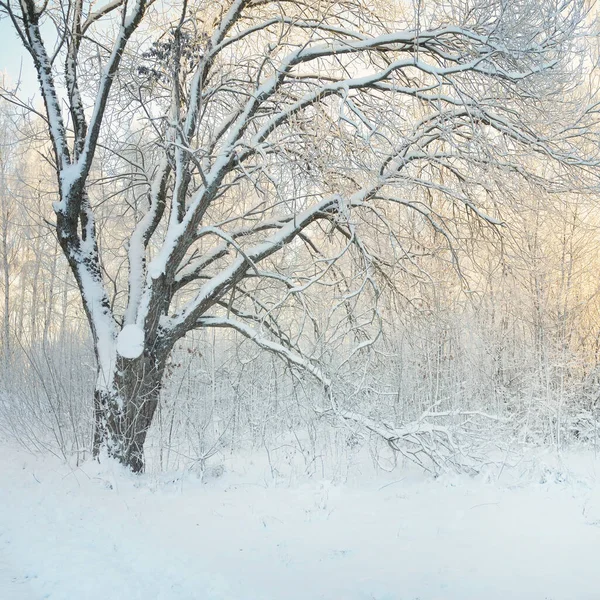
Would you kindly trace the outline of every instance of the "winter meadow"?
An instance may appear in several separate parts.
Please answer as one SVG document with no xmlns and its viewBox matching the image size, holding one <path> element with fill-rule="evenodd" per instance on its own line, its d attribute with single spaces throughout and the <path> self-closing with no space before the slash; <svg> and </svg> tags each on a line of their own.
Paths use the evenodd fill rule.
<svg viewBox="0 0 600 600">
<path fill-rule="evenodd" d="M 592 0 L 0 0 L 0 600 L 600 600 L 600 7 Z"/>
</svg>

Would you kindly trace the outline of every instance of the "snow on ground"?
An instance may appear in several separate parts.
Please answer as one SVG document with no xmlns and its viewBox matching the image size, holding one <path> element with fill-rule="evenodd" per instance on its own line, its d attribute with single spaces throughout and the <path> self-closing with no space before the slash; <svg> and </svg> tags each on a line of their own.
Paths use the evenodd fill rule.
<svg viewBox="0 0 600 600">
<path fill-rule="evenodd" d="M 600 600 L 600 482 L 596 479 L 594 459 L 576 468 L 504 470 L 500 477 L 472 479 L 446 476 L 436 480 L 407 471 L 350 478 L 343 484 L 309 479 L 276 483 L 258 463 L 235 472 L 230 464 L 223 476 L 200 480 L 192 474 L 132 476 L 113 464 L 86 463 L 82 468 L 71 468 L 54 459 L 36 457 L 5 447 L 0 449 L 0 594 L 1 600 L 280 600 Z"/>
<path fill-rule="evenodd" d="M 31 600 L 36 597 L 33 591 L 30 587 L 27 577 L 20 577 L 15 574 L 19 569 L 12 565 L 4 553 L 4 547 L 0 553 L 0 598 L 7 600 Z M 8 544 L 9 542 L 3 539 L 0 532 L 0 546 L 5 542 Z"/>
</svg>

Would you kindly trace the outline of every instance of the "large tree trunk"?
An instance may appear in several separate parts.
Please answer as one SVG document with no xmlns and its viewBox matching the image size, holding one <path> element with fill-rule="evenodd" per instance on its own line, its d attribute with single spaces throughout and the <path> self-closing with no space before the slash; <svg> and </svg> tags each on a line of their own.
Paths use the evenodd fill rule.
<svg viewBox="0 0 600 600">
<path fill-rule="evenodd" d="M 144 444 L 158 403 L 162 378 L 164 371 L 164 364 L 159 364 L 153 359 L 145 357 L 133 360 L 119 358 L 112 374 L 112 385 L 108 386 L 104 385 L 105 374 L 100 373 L 94 395 L 95 420 L 94 441 L 94 455 L 97 456 L 104 447 L 109 456 L 116 459 L 134 472 L 144 471 Z"/>
</svg>

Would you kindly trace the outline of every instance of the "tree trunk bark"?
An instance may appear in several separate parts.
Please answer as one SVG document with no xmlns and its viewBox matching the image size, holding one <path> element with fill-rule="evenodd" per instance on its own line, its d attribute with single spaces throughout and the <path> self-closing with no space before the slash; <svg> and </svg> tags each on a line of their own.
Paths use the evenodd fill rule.
<svg viewBox="0 0 600 600">
<path fill-rule="evenodd" d="M 116 459 L 122 464 L 137 473 L 144 471 L 144 444 L 158 403 L 164 370 L 164 366 L 157 367 L 155 361 L 146 357 L 133 360 L 119 358 L 112 379 L 115 383 L 108 388 L 101 385 L 97 386 L 94 395 L 95 430 L 93 444 L 94 456 L 98 456 L 101 450 L 105 448 L 109 456 Z M 100 376 L 97 381 L 103 381 Z"/>
</svg>

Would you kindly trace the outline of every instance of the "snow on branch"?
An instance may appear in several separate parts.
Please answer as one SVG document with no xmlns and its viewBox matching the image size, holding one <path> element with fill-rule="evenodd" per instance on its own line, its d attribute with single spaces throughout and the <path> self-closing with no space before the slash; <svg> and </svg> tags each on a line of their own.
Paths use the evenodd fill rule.
<svg viewBox="0 0 600 600">
<path fill-rule="evenodd" d="M 198 325 L 204 327 L 227 328 L 237 332 L 264 350 L 274 353 L 292 366 L 312 376 L 323 388 L 324 394 L 330 406 L 324 409 L 315 404 L 312 409 L 321 416 L 334 416 L 346 422 L 355 424 L 375 434 L 395 451 L 424 468 L 437 474 L 449 468 L 460 471 L 476 472 L 476 457 L 470 456 L 469 451 L 459 441 L 461 425 L 441 425 L 428 422 L 428 418 L 455 417 L 464 417 L 468 419 L 475 416 L 507 423 L 507 419 L 479 411 L 424 412 L 419 419 L 400 426 L 396 426 L 347 409 L 336 400 L 332 381 L 316 362 L 302 355 L 297 349 L 266 338 L 259 329 L 254 328 L 237 319 L 207 315 L 198 320 Z"/>
</svg>

